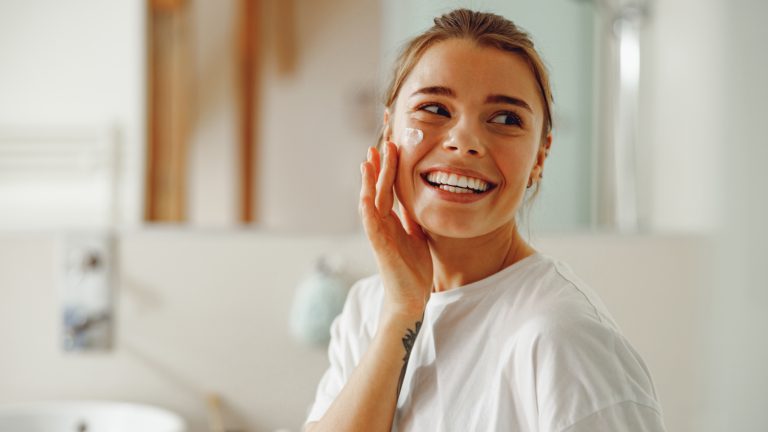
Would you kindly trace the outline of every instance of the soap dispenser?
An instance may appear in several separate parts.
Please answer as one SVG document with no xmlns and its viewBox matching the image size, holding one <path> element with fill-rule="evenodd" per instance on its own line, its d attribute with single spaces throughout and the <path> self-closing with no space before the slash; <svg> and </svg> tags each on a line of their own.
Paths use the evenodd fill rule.
<svg viewBox="0 0 768 432">
<path fill-rule="evenodd" d="M 342 275 L 342 265 L 340 260 L 334 260 L 327 257 L 321 257 L 317 262 L 314 272 L 303 279 L 297 288 L 292 307 L 290 319 L 290 328 L 292 336 L 298 341 L 311 346 L 324 346 L 330 339 L 330 327 L 333 321 L 343 308 L 347 291 L 347 284 Z"/>
</svg>

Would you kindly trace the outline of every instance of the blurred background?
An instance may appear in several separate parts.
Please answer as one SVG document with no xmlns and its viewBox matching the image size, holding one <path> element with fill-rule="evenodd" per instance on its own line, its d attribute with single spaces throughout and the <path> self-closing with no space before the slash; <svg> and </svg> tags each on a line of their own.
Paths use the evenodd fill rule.
<svg viewBox="0 0 768 432">
<path fill-rule="evenodd" d="M 484 1 L 310 0 L 0 0 L 0 348 L 0 431 L 6 414 L 41 401 L 122 401 L 162 408 L 184 419 L 188 431 L 299 431 L 327 362 L 323 333 L 353 280 L 377 271 L 358 219 L 359 166 L 381 123 L 382 96 L 399 48 L 410 37 L 428 28 L 433 17 L 459 6 L 502 14 L 529 32 L 551 70 L 555 103 L 553 146 L 541 192 L 523 229 L 538 250 L 566 261 L 598 291 L 652 371 L 669 431 L 763 431 L 768 429 L 768 358 L 765 263 L 768 259 L 767 141 L 762 127 L 768 113 L 768 57 L 764 49 L 768 3 L 762 0 L 490 0 Z"/>
</svg>

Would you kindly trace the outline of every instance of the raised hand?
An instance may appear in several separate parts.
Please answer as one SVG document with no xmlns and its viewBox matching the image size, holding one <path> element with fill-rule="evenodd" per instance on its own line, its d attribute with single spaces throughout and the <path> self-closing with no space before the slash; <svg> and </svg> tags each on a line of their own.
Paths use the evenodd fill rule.
<svg viewBox="0 0 768 432">
<path fill-rule="evenodd" d="M 361 164 L 362 182 L 360 197 L 360 211 L 365 231 L 375 254 L 385 291 L 384 313 L 399 315 L 406 314 L 420 316 L 423 312 L 431 292 L 433 272 L 431 258 L 426 236 L 419 225 L 415 222 L 404 208 L 402 212 L 402 221 L 393 208 L 394 198 L 394 184 L 398 163 L 398 148 L 393 142 L 385 142 L 383 159 L 375 147 L 369 147 L 367 160 Z"/>
</svg>

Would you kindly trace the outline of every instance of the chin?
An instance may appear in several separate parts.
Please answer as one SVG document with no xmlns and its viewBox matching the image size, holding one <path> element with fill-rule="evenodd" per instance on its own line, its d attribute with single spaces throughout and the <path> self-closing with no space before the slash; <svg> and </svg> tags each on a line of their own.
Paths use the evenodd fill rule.
<svg viewBox="0 0 768 432">
<path fill-rule="evenodd" d="M 461 218 L 449 217 L 442 218 L 433 216 L 425 218 L 422 226 L 430 235 L 434 235 L 451 238 L 472 238 L 481 236 L 487 234 L 479 224 Z"/>
</svg>

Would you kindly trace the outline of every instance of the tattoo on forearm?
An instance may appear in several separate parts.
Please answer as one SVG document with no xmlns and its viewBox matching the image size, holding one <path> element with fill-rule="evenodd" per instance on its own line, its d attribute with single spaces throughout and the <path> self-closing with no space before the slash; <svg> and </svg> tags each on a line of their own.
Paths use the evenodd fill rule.
<svg viewBox="0 0 768 432">
<path fill-rule="evenodd" d="M 415 330 L 407 329 L 406 335 L 402 338 L 402 342 L 405 349 L 405 355 L 403 358 L 404 363 L 401 372 L 397 388 L 397 396 L 399 396 L 404 379 L 410 354 L 414 345 L 422 324 L 422 320 L 415 322 Z"/>
</svg>

